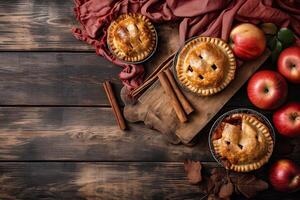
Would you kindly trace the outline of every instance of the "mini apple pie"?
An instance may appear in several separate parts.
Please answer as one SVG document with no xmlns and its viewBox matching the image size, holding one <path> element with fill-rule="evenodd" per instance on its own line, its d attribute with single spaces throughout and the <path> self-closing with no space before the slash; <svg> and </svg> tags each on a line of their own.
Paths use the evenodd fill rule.
<svg viewBox="0 0 300 200">
<path fill-rule="evenodd" d="M 148 18 L 140 14 L 134 13 L 130 13 L 128 14 L 124 14 L 120 16 L 114 21 L 111 24 L 108 29 L 107 41 L 109 48 L 116 57 L 121 60 L 128 62 L 140 62 L 146 59 L 152 54 L 156 47 L 157 38 L 155 29 L 154 27 Z"/>
<path fill-rule="evenodd" d="M 236 67 L 236 63 L 235 58 L 231 49 L 228 44 L 221 40 L 217 38 L 203 37 L 199 37 L 192 40 L 185 45 L 178 54 L 176 63 L 175 67 L 176 75 L 178 80 L 184 87 L 193 92 L 201 95 L 206 96 L 214 94 L 222 90 L 234 79 Z"/>
<path fill-rule="evenodd" d="M 214 150 L 216 154 L 221 160 L 226 168 L 239 172 L 245 172 L 255 170 L 259 168 L 266 163 L 269 159 L 273 151 L 274 142 L 269 129 L 259 118 L 252 114 L 240 113 L 236 113 L 238 114 L 233 114 L 223 119 L 215 130 L 213 134 L 212 139 Z"/>
</svg>

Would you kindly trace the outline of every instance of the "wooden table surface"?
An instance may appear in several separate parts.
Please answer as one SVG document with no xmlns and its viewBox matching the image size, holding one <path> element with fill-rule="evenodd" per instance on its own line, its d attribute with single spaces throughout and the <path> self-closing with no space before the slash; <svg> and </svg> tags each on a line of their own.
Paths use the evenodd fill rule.
<svg viewBox="0 0 300 200">
<path fill-rule="evenodd" d="M 106 80 L 110 80 L 114 83 L 116 92 L 120 92 L 121 84 L 117 77 L 120 68 L 97 56 L 91 47 L 73 37 L 70 30 L 77 23 L 72 13 L 73 5 L 72 0 L 0 0 L 0 154 L 0 199 L 157 199 L 200 199 L 199 187 L 189 185 L 183 169 L 183 160 L 188 158 L 202 161 L 207 169 L 216 166 L 208 148 L 207 137 L 211 122 L 199 134 L 195 147 L 175 146 L 165 143 L 161 134 L 147 128 L 142 124 L 130 124 L 130 131 L 122 132 L 117 126 L 101 84 Z M 270 163 L 279 158 L 292 158 L 300 165 L 300 139 L 287 140 L 278 136 L 275 152 Z M 241 107 L 254 108 L 248 101 L 244 85 L 217 115 L 218 116 L 228 110 Z M 269 189 L 254 199 L 270 200 L 299 199 L 300 193 L 282 194 Z M 300 101 L 299 87 L 289 85 L 289 100 Z M 266 179 L 269 164 L 255 173 Z M 278 145 L 294 146 L 293 151 L 287 152 L 278 149 Z M 272 112 L 260 111 L 270 118 Z M 263 68 L 275 68 L 267 63 Z M 234 199 L 244 199 L 238 196 Z"/>
</svg>

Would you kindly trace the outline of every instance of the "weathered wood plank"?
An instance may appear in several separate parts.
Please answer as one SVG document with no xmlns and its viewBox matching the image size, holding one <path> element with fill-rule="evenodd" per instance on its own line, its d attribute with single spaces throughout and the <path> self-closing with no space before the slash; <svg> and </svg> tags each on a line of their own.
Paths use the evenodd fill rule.
<svg viewBox="0 0 300 200">
<path fill-rule="evenodd" d="M 200 195 L 198 187 L 189 185 L 186 179 L 183 168 L 182 163 L 72 163 L 55 163 L 51 162 L 39 163 L 0 163 L 0 181 L 1 185 L 0 194 L 0 199 L 77 199 L 89 199 L 87 200 L 101 199 L 193 199 Z"/>
<path fill-rule="evenodd" d="M 1 95 L 0 104 L 7 105 L 91 105 L 107 105 L 107 101 L 103 96 L 102 90 L 95 90 L 98 86 L 93 85 L 103 81 L 102 80 L 105 76 L 109 79 L 113 79 L 117 82 L 117 73 L 121 70 L 118 68 L 114 68 L 113 65 L 103 59 L 98 57 L 92 53 L 86 56 L 82 54 L 68 55 L 61 53 L 46 54 L 36 53 L 30 53 L 26 54 L 22 53 L 0 53 L 0 70 L 1 92 L 5 90 L 7 93 Z M 10 0 L 10 1 L 0 1 L 0 51 L 29 50 L 27 51 L 40 50 L 78 51 L 90 49 L 85 43 L 75 40 L 69 29 L 76 23 L 73 13 L 73 0 L 66 0 L 62 4 L 60 0 L 44 1 L 39 1 L 35 0 L 25 1 Z M 232 105 L 247 106 L 251 105 L 246 97 L 245 86 L 225 105 Z M 300 94 L 297 90 L 296 86 L 291 86 L 290 95 L 295 100 L 300 98 Z M 158 29 L 158 34 L 165 34 L 164 30 Z M 48 76 L 48 81 L 46 81 L 38 77 Z M 267 64 L 267 68 L 275 69 L 275 66 Z M 9 65 L 14 65 L 14 69 L 10 69 Z M 52 63 L 50 67 L 45 61 Z M 28 75 L 31 69 L 34 73 Z M 13 77 L 14 73 L 21 75 Z M 173 30 L 178 30 L 175 25 Z M 27 59 L 27 64 L 22 61 Z M 53 72 L 48 74 L 42 71 L 48 72 Z M 77 75 L 82 73 L 84 76 Z M 109 68 L 105 68 L 108 64 Z M 29 68 L 33 65 L 33 69 Z M 74 82 L 78 82 L 77 86 Z"/>
<path fill-rule="evenodd" d="M 124 132 L 119 129 L 114 119 L 112 112 L 110 108 L 72 107 L 2 107 L 0 110 L 0 160 L 17 160 L 21 161 L 36 160 L 74 160 L 97 161 L 180 161 L 189 158 L 205 161 L 214 161 L 209 152 L 208 141 L 208 133 L 214 119 L 197 135 L 197 144 L 193 147 L 187 147 L 183 145 L 178 146 L 169 144 L 165 141 L 163 135 L 147 128 L 142 124 L 130 124 L 130 130 Z M 300 140 L 295 139 L 291 141 L 295 147 L 293 152 L 284 156 L 299 160 L 300 146 Z M 229 109 L 224 107 L 216 117 Z M 274 158 L 282 157 L 282 155 L 274 154 Z M 267 112 L 267 116 L 271 117 L 271 112 Z"/>
<path fill-rule="evenodd" d="M 71 32 L 71 28 L 76 25 L 78 25 L 73 14 L 73 9 L 74 5 L 72 0 L 67 0 L 63 1 L 59 0 L 44 1 L 36 0 L 21 1 L 15 0 L 2 0 L 0 3 L 0 51 L 26 50 L 27 51 L 38 50 L 57 51 L 55 50 L 76 51 L 94 51 L 90 46 L 74 38 Z"/>
<path fill-rule="evenodd" d="M 106 80 L 112 80 L 115 86 L 116 92 L 118 94 L 122 86 L 118 78 L 118 74 L 121 69 L 93 53 L 41 53 L 19 52 L 13 53 L 0 53 L 0 105 L 87 105 L 92 106 L 109 105 L 101 84 Z M 240 92 L 236 97 L 238 102 L 250 104 L 245 99 L 245 94 Z M 236 105 L 235 97 L 229 105 Z"/>
<path fill-rule="evenodd" d="M 72 107 L 2 107 L 0 110 L 0 160 L 61 160 L 114 161 L 181 161 L 187 158 L 191 158 L 212 161 L 208 148 L 207 141 L 207 135 L 203 135 L 200 140 L 199 144 L 193 148 L 181 145 L 175 146 L 167 143 L 161 134 L 147 128 L 142 124 L 130 124 L 130 130 L 124 132 L 119 129 L 110 108 Z"/>
<path fill-rule="evenodd" d="M 111 80 L 114 84 L 116 93 L 118 94 L 122 86 L 118 78 L 118 74 L 121 69 L 93 53 L 70 53 L 16 52 L 0 52 L 0 105 L 83 105 L 94 106 L 109 105 L 101 84 L 106 80 Z M 244 85 L 225 106 L 233 106 L 248 107 L 252 105 L 247 98 L 246 85 Z M 300 95 L 296 85 L 289 84 L 289 100 L 300 100 Z M 275 68 L 266 63 L 262 69 L 269 69 Z"/>
<path fill-rule="evenodd" d="M 90 200 L 99 199 L 107 199 L 105 200 L 117 199 L 201 199 L 202 195 L 199 190 L 198 186 L 189 185 L 181 162 L 164 163 L 158 162 L 142 162 L 138 163 L 132 162 L 116 162 L 112 163 L 106 162 L 97 163 L 65 162 L 32 162 L 34 163 L 22 162 L 0 162 L 0 185 L 1 183 L 0 196 L 1 199 L 71 199 L 86 199 Z M 260 200 L 295 200 L 299 198 L 300 193 L 287 194 L 285 193 L 278 193 L 270 189 L 259 194 L 255 199 Z M 216 166 L 214 163 L 203 163 L 203 167 L 208 170 Z M 232 199 L 246 199 L 240 196 Z"/>
<path fill-rule="evenodd" d="M 39 53 L 19 52 L 17 53 L 0 53 L 0 105 L 98 105 L 108 105 L 108 101 L 106 97 L 101 83 L 107 80 L 111 80 L 116 87 L 115 89 L 119 92 L 121 88 L 121 83 L 118 78 L 118 74 L 122 68 L 116 66 L 93 53 Z"/>
<path fill-rule="evenodd" d="M 73 11 L 74 5 L 73 0 L 66 0 L 62 2 L 59 0 L 43 1 L 33 0 L 23 1 L 12 0 L 8 1 L 1 1 L 0 4 L 0 51 L 35 51 L 39 50 L 46 51 L 88 51 L 95 52 L 94 48 L 84 42 L 76 40 L 71 32 L 71 28 L 75 26 L 80 26 L 76 20 Z M 169 43 L 174 46 L 179 41 L 169 41 L 170 32 L 169 29 L 167 34 L 159 29 L 160 25 L 156 25 L 158 28 L 158 32 L 160 43 L 164 45 L 166 44 L 164 38 L 168 39 L 167 43 Z M 178 27 L 177 25 L 172 28 L 172 34 L 178 35 Z M 166 53 L 165 48 L 161 48 L 164 52 L 161 53 Z M 160 54 L 161 50 L 157 50 Z M 164 37 L 160 34 L 165 34 Z"/>
</svg>

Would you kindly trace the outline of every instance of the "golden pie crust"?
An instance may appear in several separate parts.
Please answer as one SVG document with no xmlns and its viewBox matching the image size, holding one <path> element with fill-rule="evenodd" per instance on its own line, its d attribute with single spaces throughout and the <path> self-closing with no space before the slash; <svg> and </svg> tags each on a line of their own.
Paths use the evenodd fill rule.
<svg viewBox="0 0 300 200">
<path fill-rule="evenodd" d="M 237 114 L 233 114 L 223 120 L 219 125 L 215 131 L 213 137 L 213 145 L 215 153 L 219 156 L 226 168 L 238 172 L 246 172 L 258 169 L 263 165 L 267 163 L 273 151 L 274 145 L 273 139 L 269 129 L 259 118 L 252 114 L 239 113 Z"/>
<path fill-rule="evenodd" d="M 128 62 L 140 62 L 144 60 L 152 54 L 156 47 L 157 38 L 155 28 L 147 17 L 140 14 L 134 13 L 120 15 L 115 21 L 113 21 L 110 25 L 108 29 L 107 41 L 109 48 L 116 57 L 121 60 Z"/>
<path fill-rule="evenodd" d="M 200 95 L 205 96 L 211 95 L 219 92 L 225 88 L 234 78 L 236 69 L 236 63 L 234 55 L 229 45 L 222 40 L 218 38 L 202 37 L 197 37 L 186 44 L 181 50 L 178 54 L 177 59 L 175 67 L 176 75 L 179 82 L 186 88 L 191 91 Z"/>
</svg>

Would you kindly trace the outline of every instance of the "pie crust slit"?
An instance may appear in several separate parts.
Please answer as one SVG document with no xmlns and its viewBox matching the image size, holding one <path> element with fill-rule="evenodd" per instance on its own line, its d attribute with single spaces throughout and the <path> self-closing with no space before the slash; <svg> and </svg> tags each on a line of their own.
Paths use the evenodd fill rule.
<svg viewBox="0 0 300 200">
<path fill-rule="evenodd" d="M 252 114 L 238 113 L 229 116 L 222 120 L 214 132 L 212 137 L 213 143 L 214 151 L 224 164 L 226 168 L 239 172 L 245 172 L 255 170 L 259 168 L 267 162 L 272 154 L 274 146 L 274 142 L 269 129 L 258 117 Z"/>
<path fill-rule="evenodd" d="M 236 69 L 236 61 L 230 46 L 219 38 L 202 37 L 198 37 L 188 42 L 178 53 L 176 62 L 175 67 L 176 75 L 178 80 L 183 87 L 194 93 L 204 96 L 212 95 L 219 92 L 225 88 L 234 78 Z"/>
<path fill-rule="evenodd" d="M 156 31 L 153 25 L 147 17 L 137 13 L 130 13 L 121 15 L 114 21 L 110 25 L 108 29 L 107 42 L 108 46 L 111 51 L 117 58 L 126 62 L 141 62 L 150 56 L 154 51 L 156 47 L 157 40 L 157 36 Z"/>
</svg>

